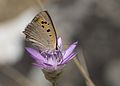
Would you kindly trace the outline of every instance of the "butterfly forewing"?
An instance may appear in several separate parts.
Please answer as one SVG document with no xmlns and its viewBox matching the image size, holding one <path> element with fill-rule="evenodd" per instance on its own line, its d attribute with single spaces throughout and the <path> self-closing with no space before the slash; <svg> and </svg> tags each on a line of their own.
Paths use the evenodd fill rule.
<svg viewBox="0 0 120 86">
<path fill-rule="evenodd" d="M 57 37 L 55 29 L 52 21 L 47 11 L 43 11 L 41 12 L 35 16 L 35 17 L 29 25 L 28 23 L 28 25 L 23 33 L 26 35 L 26 39 L 30 41 L 34 44 L 38 46 L 43 49 L 53 49 L 57 48 Z"/>
</svg>

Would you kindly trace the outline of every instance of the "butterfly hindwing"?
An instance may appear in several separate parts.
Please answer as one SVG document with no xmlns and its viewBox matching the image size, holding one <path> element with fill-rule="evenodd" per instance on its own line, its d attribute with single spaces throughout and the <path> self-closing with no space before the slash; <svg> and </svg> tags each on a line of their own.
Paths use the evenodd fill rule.
<svg viewBox="0 0 120 86">
<path fill-rule="evenodd" d="M 47 11 L 43 11 L 39 13 L 38 13 L 29 25 L 28 25 L 23 33 L 26 35 L 26 39 L 32 42 L 36 45 L 43 49 L 55 49 L 57 46 L 57 37 L 55 29 L 51 19 Z"/>
</svg>

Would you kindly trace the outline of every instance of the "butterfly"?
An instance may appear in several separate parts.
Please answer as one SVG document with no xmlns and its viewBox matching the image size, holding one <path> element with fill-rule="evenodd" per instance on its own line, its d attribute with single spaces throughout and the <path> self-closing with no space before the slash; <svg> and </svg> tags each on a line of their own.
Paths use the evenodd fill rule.
<svg viewBox="0 0 120 86">
<path fill-rule="evenodd" d="M 41 49 L 44 50 L 51 49 L 49 50 L 57 49 L 57 36 L 56 31 L 51 18 L 48 12 L 46 11 L 42 11 L 38 13 L 28 25 L 23 32 L 26 36 L 26 40 L 32 42 L 32 44 L 37 46 Z"/>
</svg>

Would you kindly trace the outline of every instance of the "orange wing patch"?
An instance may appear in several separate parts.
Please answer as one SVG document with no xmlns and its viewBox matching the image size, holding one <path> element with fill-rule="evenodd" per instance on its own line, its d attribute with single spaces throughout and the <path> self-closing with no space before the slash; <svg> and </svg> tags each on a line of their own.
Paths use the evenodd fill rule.
<svg viewBox="0 0 120 86">
<path fill-rule="evenodd" d="M 51 22 L 53 21 L 50 22 L 45 20 L 43 16 L 42 18 L 40 15 L 40 19 L 39 17 L 35 22 L 41 25 L 41 27 L 45 29 L 45 30 L 48 34 L 48 35 L 51 39 L 53 45 L 54 43 L 53 47 L 54 46 L 55 49 L 56 47 L 56 36 L 55 38 L 56 35 L 53 29 L 55 27 L 51 25 L 53 24 Z"/>
</svg>

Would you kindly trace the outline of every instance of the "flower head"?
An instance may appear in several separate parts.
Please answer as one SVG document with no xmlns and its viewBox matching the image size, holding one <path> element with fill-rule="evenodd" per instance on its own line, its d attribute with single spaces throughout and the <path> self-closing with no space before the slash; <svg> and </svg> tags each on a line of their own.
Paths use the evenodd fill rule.
<svg viewBox="0 0 120 86">
<path fill-rule="evenodd" d="M 74 52 L 74 50 L 77 44 L 77 42 L 74 43 L 65 51 L 62 50 L 62 40 L 60 37 L 58 40 L 58 50 L 51 50 L 53 51 L 49 50 L 48 50 L 40 52 L 39 51 L 32 48 L 26 48 L 26 49 L 32 56 L 34 60 L 35 58 L 36 63 L 34 64 L 42 69 L 46 70 L 47 71 L 53 71 L 63 68 L 64 65 L 74 57 L 76 56 L 76 52 Z"/>
<path fill-rule="evenodd" d="M 74 52 L 75 47 L 76 49 L 77 43 L 78 42 L 76 42 L 71 45 L 70 46 L 67 50 L 63 51 L 63 50 L 62 46 L 63 48 L 62 41 L 61 37 L 59 37 L 58 40 L 58 49 L 56 50 L 57 49 L 53 50 L 49 50 L 43 51 L 41 52 L 32 48 L 26 48 L 26 49 L 32 56 L 34 60 L 35 58 L 36 63 L 34 64 L 39 67 L 43 70 L 43 73 L 45 70 L 45 74 L 47 71 L 47 73 L 52 72 L 58 71 L 57 72 L 63 68 L 65 64 L 69 62 L 72 58 L 76 56 L 76 52 Z"/>
</svg>

